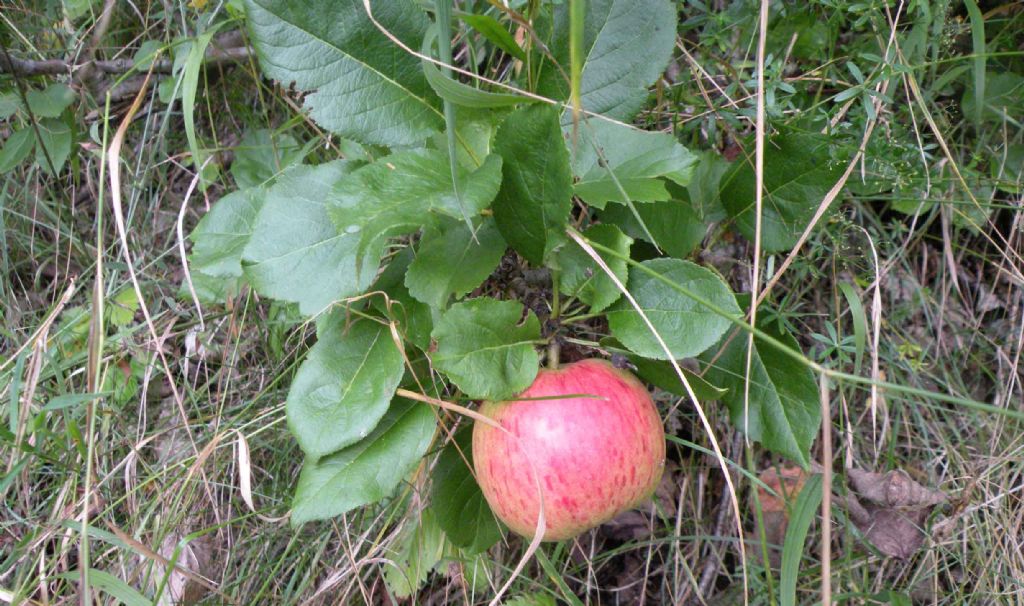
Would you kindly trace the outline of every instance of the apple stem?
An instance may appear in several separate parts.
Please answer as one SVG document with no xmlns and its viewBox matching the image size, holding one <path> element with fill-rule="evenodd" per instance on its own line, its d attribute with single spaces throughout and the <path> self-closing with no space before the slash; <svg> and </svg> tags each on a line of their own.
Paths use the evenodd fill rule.
<svg viewBox="0 0 1024 606">
<path fill-rule="evenodd" d="M 547 367 L 551 369 L 557 369 L 559 365 L 560 344 L 558 338 L 558 332 L 557 328 L 561 311 L 560 288 L 560 270 L 553 268 L 551 269 L 552 301 L 550 319 L 556 327 L 555 332 L 549 337 Z"/>
</svg>

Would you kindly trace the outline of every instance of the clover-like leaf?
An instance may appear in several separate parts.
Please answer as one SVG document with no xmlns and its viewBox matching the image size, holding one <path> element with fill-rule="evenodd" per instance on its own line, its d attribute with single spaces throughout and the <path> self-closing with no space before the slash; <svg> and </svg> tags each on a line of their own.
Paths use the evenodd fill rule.
<svg viewBox="0 0 1024 606">
<path fill-rule="evenodd" d="M 689 262 L 676 259 L 654 259 L 642 263 L 643 268 L 633 267 L 630 272 L 629 291 L 668 347 L 674 359 L 696 356 L 714 344 L 731 325 L 731 321 L 718 312 L 737 318 L 742 316 L 734 295 L 724 281 L 714 272 Z M 630 350 L 645 357 L 664 360 L 669 358 L 642 318 L 626 299 L 618 302 L 607 315 L 611 333 Z M 697 296 L 718 309 L 713 310 L 693 297 Z M 670 286 L 666 281 L 675 284 L 689 295 Z M 642 268 L 655 273 L 659 277 L 653 276 Z"/>
<path fill-rule="evenodd" d="M 439 103 L 426 81 L 418 59 L 394 43 L 369 19 L 362 0 L 246 0 L 249 31 L 265 74 L 287 85 L 293 82 L 298 89 L 307 92 L 304 103 L 317 123 L 338 134 L 365 143 L 393 146 L 418 143 L 443 126 Z M 412 0 L 389 0 L 371 3 L 375 19 L 386 30 L 409 47 L 418 48 L 431 22 Z"/>
<path fill-rule="evenodd" d="M 432 335 L 437 342 L 437 350 L 431 357 L 434 367 L 445 375 L 470 398 L 498 400 L 522 391 L 532 383 L 538 371 L 539 361 L 533 342 L 541 337 L 539 321 L 532 312 L 528 312 L 523 322 L 523 305 L 515 301 L 499 301 L 488 298 L 480 298 L 453 305 L 436 325 Z"/>
<path fill-rule="evenodd" d="M 339 515 L 360 506 L 376 502 L 391 495 L 400 482 L 411 472 L 429 447 L 436 427 L 436 416 L 428 405 L 396 398 L 373 431 L 361 441 L 331 455 L 315 461 L 307 458 L 300 475 L 291 514 L 291 525 L 298 526 L 307 521 L 325 519 Z"/>
</svg>

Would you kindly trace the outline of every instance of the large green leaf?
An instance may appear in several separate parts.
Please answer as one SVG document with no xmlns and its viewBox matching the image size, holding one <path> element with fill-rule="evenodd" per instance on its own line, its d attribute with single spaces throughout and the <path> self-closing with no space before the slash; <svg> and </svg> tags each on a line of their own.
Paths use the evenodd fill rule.
<svg viewBox="0 0 1024 606">
<path fill-rule="evenodd" d="M 637 375 L 642 379 L 667 392 L 683 397 L 689 397 L 689 393 L 679 378 L 673 365 L 668 361 L 648 359 L 625 349 L 617 340 L 611 337 L 603 337 L 600 342 L 602 349 L 606 350 L 613 354 L 625 356 L 629 362 L 635 367 Z M 680 365 L 680 369 L 694 393 L 701 402 L 720 399 L 728 391 L 712 384 L 699 375 Z"/>
<path fill-rule="evenodd" d="M 286 85 L 293 82 L 300 91 L 311 91 L 303 102 L 318 123 L 336 133 L 365 143 L 396 145 L 416 143 L 442 127 L 443 121 L 437 100 L 427 83 L 418 60 L 387 38 L 368 18 L 362 0 L 311 0 L 300 2 L 285 0 L 246 0 L 250 33 L 264 73 Z M 375 18 L 387 31 L 411 48 L 418 48 L 430 24 L 426 16 L 412 0 L 390 0 L 371 4 Z"/>
<path fill-rule="evenodd" d="M 436 418 L 429 405 L 396 399 L 372 432 L 358 443 L 317 461 L 307 459 L 300 475 L 291 514 L 291 525 L 298 526 L 308 521 L 329 518 L 388 497 L 415 466 L 429 447 L 436 425 Z"/>
<path fill-rule="evenodd" d="M 413 297 L 436 308 L 444 309 L 452 295 L 459 299 L 479 286 L 491 273 L 501 260 L 506 248 L 505 242 L 492 219 L 484 220 L 473 233 L 463 222 L 453 219 L 441 218 L 435 226 L 428 227 L 422 236 L 415 260 L 410 265 L 404 281 Z"/>
<path fill-rule="evenodd" d="M 215 203 L 189 236 L 194 243 L 191 260 L 193 268 L 211 276 L 220 276 L 237 277 L 242 276 L 242 254 L 253 232 L 258 214 L 264 203 L 266 192 L 261 189 L 254 188 L 230 193 Z"/>
<path fill-rule="evenodd" d="M 820 402 L 815 378 L 808 368 L 761 339 L 755 339 L 755 349 L 751 358 L 749 398 L 749 415 L 745 415 L 745 384 L 748 337 L 746 333 L 737 333 L 704 375 L 713 383 L 729 389 L 722 399 L 727 405 L 734 425 L 747 433 L 750 438 L 761 443 L 767 448 L 807 467 L 810 460 L 810 447 L 820 427 Z M 760 324 L 759 328 L 791 349 L 800 351 L 796 339 L 773 323 Z M 718 351 L 717 347 L 704 356 L 709 361 Z"/>
<path fill-rule="evenodd" d="M 663 179 L 668 179 L 680 185 L 689 183 L 697 157 L 684 147 L 671 134 L 645 131 L 593 119 L 580 130 L 573 157 L 573 171 L 577 178 L 574 193 L 592 206 L 603 208 L 608 201 L 625 203 L 619 185 L 632 202 L 647 202 L 665 200 L 671 198 Z"/>
<path fill-rule="evenodd" d="M 583 109 L 623 121 L 631 120 L 639 110 L 647 96 L 647 88 L 657 80 L 667 67 L 676 37 L 676 10 L 671 0 L 588 0 L 584 25 L 583 46 L 584 56 L 580 90 Z M 569 85 L 563 74 L 568 73 L 570 63 L 569 40 L 569 2 L 564 2 L 555 7 L 553 55 L 565 71 L 548 66 L 540 93 L 560 99 L 568 99 Z M 566 119 L 571 121 L 571 111 L 566 111 Z"/>
<path fill-rule="evenodd" d="M 639 268 L 635 267 L 630 270 L 629 291 L 668 347 L 675 359 L 687 358 L 699 354 L 718 341 L 731 324 L 730 320 Z M 737 319 L 741 313 L 734 296 L 723 280 L 714 272 L 689 262 L 675 259 L 656 259 L 643 262 L 643 266 Z M 630 350 L 645 357 L 664 360 L 669 358 L 640 316 L 628 301 L 623 298 L 607 314 L 610 332 Z"/>
<path fill-rule="evenodd" d="M 420 149 L 393 154 L 357 170 L 348 178 L 337 184 L 329 198 L 329 213 L 339 231 L 359 239 L 359 256 L 378 257 L 388 237 L 417 231 L 428 221 L 431 212 L 462 219 L 463 215 L 452 184 L 451 169 L 447 155 L 435 150 Z M 471 216 L 476 215 L 487 206 L 497 193 L 501 178 L 501 158 L 491 154 L 481 167 L 472 172 L 459 167 L 459 193 L 463 207 Z"/>
<path fill-rule="evenodd" d="M 437 342 L 437 350 L 431 357 L 434 367 L 443 373 L 470 398 L 500 400 L 523 390 L 532 383 L 538 370 L 539 362 L 533 342 L 540 338 L 540 325 L 535 315 L 529 311 L 521 324 L 523 305 L 515 301 L 498 301 L 487 297 L 454 304 L 443 316 L 434 329 L 433 337 Z"/>
<path fill-rule="evenodd" d="M 502 537 L 501 530 L 474 477 L 472 465 L 472 430 L 462 430 L 455 437 L 454 442 L 448 444 L 442 451 L 433 472 L 432 508 L 437 512 L 437 521 L 451 542 L 469 554 L 479 553 L 487 549 Z"/>
<path fill-rule="evenodd" d="M 404 371 L 403 357 L 386 326 L 374 321 L 364 320 L 345 327 L 345 313 L 338 311 L 320 328 L 317 341 L 300 367 L 290 388 L 286 405 L 288 424 L 304 452 L 314 460 L 347 446 L 366 436 L 386 411 Z"/>
<path fill-rule="evenodd" d="M 329 217 L 326 200 L 332 189 L 351 169 L 351 165 L 342 160 L 315 167 L 299 166 L 287 170 L 267 192 L 264 204 L 257 217 L 252 235 L 242 254 L 244 274 L 259 293 L 276 299 L 298 303 L 302 313 L 309 315 L 319 312 L 333 302 L 362 292 L 373 281 L 380 259 L 367 256 L 357 265 L 358 235 L 337 230 Z"/>
<path fill-rule="evenodd" d="M 762 250 L 767 253 L 787 250 L 794 245 L 828 192 L 838 180 L 843 167 L 830 153 L 831 137 L 814 133 L 801 133 L 792 132 L 777 134 L 766 141 L 764 169 L 764 190 L 762 208 Z M 755 234 L 756 221 L 755 206 L 755 173 L 752 159 L 739 159 L 721 179 L 721 201 L 743 235 L 752 240 Z"/>
<path fill-rule="evenodd" d="M 707 230 L 706 226 L 687 203 L 680 200 L 667 200 L 665 201 L 636 204 L 635 209 L 646 227 L 646 232 L 630 209 L 618 204 L 610 205 L 600 213 L 601 220 L 613 223 L 621 228 L 623 232 L 634 238 L 648 240 L 653 237 L 655 244 L 671 257 L 685 258 L 700 244 Z"/>
<path fill-rule="evenodd" d="M 558 120 L 558 113 L 552 106 L 538 105 L 521 108 L 510 114 L 498 131 L 494 150 L 504 158 L 502 185 L 493 205 L 495 218 L 505 240 L 533 264 L 541 265 L 554 248 L 565 241 L 564 231 L 571 208 L 572 180 L 568 152 Z"/>
<path fill-rule="evenodd" d="M 557 256 L 562 272 L 560 283 L 560 291 L 567 296 L 575 296 L 590 307 L 592 312 L 600 312 L 616 301 L 622 294 L 612 280 L 580 246 L 568 245 L 559 250 Z M 589 227 L 584 233 L 586 238 L 616 251 L 624 257 L 628 257 L 633 240 L 624 234 L 616 226 L 609 224 L 600 224 Z M 625 259 L 613 256 L 602 257 L 617 278 L 624 283 L 628 280 L 628 269 Z"/>
<path fill-rule="evenodd" d="M 439 311 L 413 297 L 403 283 L 411 263 L 415 258 L 411 247 L 406 247 L 392 257 L 370 290 L 386 292 L 389 300 L 376 296 L 371 299 L 375 308 L 395 322 L 400 333 L 407 340 L 424 351 L 429 348 L 434 316 L 439 315 Z"/>
</svg>

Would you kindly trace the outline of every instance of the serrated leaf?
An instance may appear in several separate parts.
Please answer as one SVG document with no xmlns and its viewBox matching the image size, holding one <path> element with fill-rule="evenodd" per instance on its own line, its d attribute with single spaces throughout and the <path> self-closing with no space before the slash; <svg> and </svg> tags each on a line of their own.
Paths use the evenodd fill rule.
<svg viewBox="0 0 1024 606">
<path fill-rule="evenodd" d="M 370 435 L 349 447 L 315 462 L 307 459 L 300 475 L 291 514 L 291 525 L 298 526 L 308 521 L 331 518 L 363 505 L 377 502 L 391 495 L 400 482 L 413 470 L 430 445 L 436 425 L 436 417 L 428 405 L 400 399 L 396 399 Z"/>
<path fill-rule="evenodd" d="M 473 233 L 463 222 L 451 219 L 441 219 L 436 226 L 426 229 L 420 241 L 416 256 L 405 277 L 405 284 L 411 295 L 420 301 L 438 309 L 444 309 L 452 296 L 460 298 L 479 286 L 492 272 L 501 260 L 507 245 L 491 219 L 485 219 Z"/>
<path fill-rule="evenodd" d="M 463 430 L 441 451 L 433 472 L 432 509 L 437 512 L 437 520 L 449 540 L 468 554 L 481 553 L 502 538 L 502 532 L 473 474 L 472 461 L 472 430 Z"/>
<path fill-rule="evenodd" d="M 393 146 L 419 142 L 443 126 L 442 115 L 417 58 L 389 40 L 367 16 L 362 0 L 313 0 L 302 2 L 283 0 L 246 0 L 247 15 L 251 36 L 265 74 L 286 84 L 293 82 L 299 90 L 310 92 L 303 103 L 317 123 L 337 134 L 365 143 Z M 373 15 L 382 27 L 411 48 L 418 48 L 430 24 L 425 14 L 410 0 L 391 0 L 372 3 Z"/>
<path fill-rule="evenodd" d="M 216 202 L 210 210 L 200 221 L 189 237 L 194 242 L 191 259 L 192 267 L 210 276 L 233 277 L 242 277 L 242 254 L 254 230 L 257 218 L 266 197 L 266 191 L 261 189 L 250 189 L 236 191 L 228 194 Z"/>
<path fill-rule="evenodd" d="M 682 397 L 690 397 L 670 362 L 645 358 L 627 350 L 615 339 L 611 337 L 604 337 L 600 342 L 602 348 L 613 354 L 625 356 L 630 363 L 635 367 L 637 376 L 661 389 Z M 682 366 L 680 368 L 700 402 L 717 400 L 727 393 L 726 389 L 715 386 L 702 377 Z"/>
<path fill-rule="evenodd" d="M 744 416 L 744 396 L 748 337 L 746 333 L 738 333 L 705 374 L 708 380 L 729 390 L 722 400 L 728 407 L 733 424 L 770 450 L 797 462 L 806 468 L 810 460 L 810 447 L 819 430 L 821 418 L 819 397 L 816 381 L 809 369 L 762 340 L 755 337 L 755 350 L 751 357 L 749 403 L 749 416 Z M 797 340 L 773 323 L 766 323 L 758 327 L 791 349 L 799 351 Z M 705 356 L 708 360 L 719 351 L 717 347 Z"/>
<path fill-rule="evenodd" d="M 667 201 L 636 204 L 635 209 L 648 230 L 646 233 L 630 209 L 618 204 L 610 205 L 600 213 L 601 220 L 613 223 L 632 238 L 648 240 L 648 232 L 654 239 L 654 243 L 671 257 L 686 258 L 702 241 L 707 229 L 688 204 L 680 200 L 665 200 Z"/>
<path fill-rule="evenodd" d="M 689 183 L 697 157 L 684 147 L 671 134 L 644 131 L 618 124 L 593 119 L 580 130 L 573 157 L 573 171 L 576 177 L 575 194 L 594 207 L 603 208 L 607 202 L 625 203 L 618 186 L 619 184 L 632 202 L 647 202 L 667 200 L 671 197 L 665 186 L 665 178 L 683 186 Z"/>
<path fill-rule="evenodd" d="M 242 254 L 244 275 L 256 290 L 265 296 L 297 303 L 304 314 L 311 315 L 320 311 L 332 302 L 361 293 L 372 282 L 379 264 L 379 258 L 365 256 L 357 266 L 358 235 L 337 231 L 328 214 L 326 201 L 333 187 L 351 171 L 352 165 L 341 160 L 315 167 L 297 166 L 279 176 L 276 184 L 267 190 L 264 203 L 257 217 L 252 235 Z"/>
<path fill-rule="evenodd" d="M 787 250 L 793 246 L 814 215 L 817 208 L 842 173 L 842 166 L 832 158 L 829 149 L 832 140 L 826 135 L 793 132 L 774 135 L 767 141 L 764 165 L 764 188 L 762 208 L 762 251 L 767 253 Z M 752 162 L 741 159 L 734 163 L 721 180 L 721 201 L 743 235 L 753 241 L 755 233 L 755 175 Z"/>
<path fill-rule="evenodd" d="M 647 96 L 647 88 L 657 80 L 667 67 L 676 37 L 676 10 L 671 0 L 588 0 L 586 8 L 583 42 L 584 55 L 580 89 L 583 109 L 623 121 L 631 120 L 639 110 Z M 555 58 L 568 72 L 570 63 L 569 40 L 569 2 L 555 7 L 553 31 L 557 34 L 551 48 Z M 562 100 L 569 98 L 569 87 L 560 70 L 550 67 L 545 72 L 539 93 Z M 564 120 L 568 124 L 572 119 L 572 112 L 566 110 Z"/>
<path fill-rule="evenodd" d="M 32 151 L 35 138 L 32 128 L 29 126 L 13 132 L 4 143 L 3 147 L 0 151 L 0 173 L 4 173 L 8 172 L 21 163 Z"/>
<path fill-rule="evenodd" d="M 729 320 L 639 268 L 633 267 L 630 271 L 628 289 L 666 344 L 675 359 L 691 357 L 701 353 L 717 341 L 732 324 Z M 726 313 L 738 318 L 742 315 L 732 292 L 722 279 L 713 272 L 690 262 L 674 259 L 654 259 L 640 264 L 691 293 L 702 298 Z M 626 299 L 622 299 L 607 314 L 610 332 L 631 351 L 648 358 L 664 360 L 668 357 L 643 320 Z"/>
<path fill-rule="evenodd" d="M 52 162 L 52 168 L 55 173 L 59 173 L 62 169 L 72 150 L 72 132 L 68 125 L 60 119 L 52 118 L 48 118 L 38 121 L 40 142 L 36 146 L 36 163 L 46 174 L 51 174 L 50 160 Z"/>
<path fill-rule="evenodd" d="M 345 327 L 343 312 L 334 312 L 339 318 L 330 322 L 319 332 L 317 341 L 299 368 L 289 392 L 286 405 L 288 424 L 304 452 L 313 460 L 345 447 L 367 436 L 386 411 L 404 371 L 403 358 L 387 327 L 374 321 L 364 320 Z"/>
<path fill-rule="evenodd" d="M 359 239 L 359 256 L 379 257 L 387 238 L 416 231 L 428 221 L 430 212 L 462 219 L 463 215 L 452 184 L 451 169 L 448 158 L 444 153 L 434 150 L 421 149 L 393 154 L 357 170 L 348 178 L 338 183 L 328 199 L 330 216 L 338 230 Z M 491 154 L 480 168 L 472 172 L 459 168 L 459 192 L 462 205 L 471 216 L 475 216 L 488 205 L 498 190 L 501 178 L 501 158 Z"/>
<path fill-rule="evenodd" d="M 231 165 L 231 172 L 237 186 L 242 189 L 268 184 L 284 169 L 301 161 L 303 150 L 294 137 L 287 133 L 277 134 L 268 129 L 247 130 L 239 144 L 234 149 L 235 158 Z"/>
<path fill-rule="evenodd" d="M 73 90 L 64 83 L 53 83 L 43 90 L 29 90 L 26 94 L 26 99 L 29 107 L 36 118 L 58 118 L 63 112 L 74 100 L 76 96 Z"/>
<path fill-rule="evenodd" d="M 550 106 L 537 105 L 521 108 L 510 114 L 498 131 L 494 150 L 504 158 L 502 185 L 493 203 L 494 216 L 504 239 L 534 265 L 541 265 L 552 251 L 565 240 L 564 232 L 571 208 L 572 180 L 568 153 L 558 121 L 557 110 Z"/>
<path fill-rule="evenodd" d="M 394 564 L 385 568 L 384 577 L 389 589 L 397 598 L 407 598 L 413 595 L 426 581 L 430 572 L 443 556 L 445 544 L 444 536 L 433 512 L 429 509 L 422 511 L 419 521 L 408 525 L 392 549 L 396 553 L 388 559 L 393 559 Z"/>
<path fill-rule="evenodd" d="M 19 95 L 14 91 L 4 91 L 0 93 L 0 120 L 6 120 L 21 108 L 21 101 Z"/>
<path fill-rule="evenodd" d="M 563 295 L 576 297 L 591 308 L 591 312 L 600 312 L 616 301 L 622 295 L 612 280 L 583 249 L 575 245 L 569 245 L 560 249 L 557 254 L 558 263 L 562 270 L 560 289 Z M 585 237 L 628 257 L 633 240 L 612 224 L 600 224 L 589 227 L 584 233 Z M 627 262 L 623 258 L 601 255 L 605 262 L 619 280 L 625 283 L 628 278 Z"/>
<path fill-rule="evenodd" d="M 433 366 L 448 377 L 462 392 L 474 399 L 500 400 L 523 390 L 533 382 L 539 367 L 539 359 L 532 342 L 540 338 L 540 323 L 532 312 L 527 312 L 525 320 L 520 324 L 524 309 L 521 303 L 514 301 L 498 301 L 487 297 L 454 304 L 436 325 L 432 336 L 437 342 L 437 350 L 431 357 Z"/>
<path fill-rule="evenodd" d="M 111 300 L 111 305 L 107 308 L 109 321 L 114 325 L 120 327 L 124 327 L 131 323 L 139 307 L 139 301 L 134 288 L 129 286 L 119 291 Z"/>
</svg>

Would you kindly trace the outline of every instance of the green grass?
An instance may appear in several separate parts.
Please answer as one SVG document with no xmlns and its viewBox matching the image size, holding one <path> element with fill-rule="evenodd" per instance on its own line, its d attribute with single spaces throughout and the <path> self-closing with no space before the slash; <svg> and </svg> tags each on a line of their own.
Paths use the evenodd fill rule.
<svg viewBox="0 0 1024 606">
<path fill-rule="evenodd" d="M 111 575 L 148 600 L 180 590 L 187 577 L 165 573 L 170 559 L 204 577 L 220 594 L 190 583 L 201 604 L 223 604 L 225 594 L 241 604 L 390 603 L 384 580 L 429 494 L 429 468 L 421 467 L 392 501 L 294 531 L 285 519 L 303 456 L 286 428 L 283 401 L 314 331 L 288 307 L 261 300 L 248 289 L 226 301 L 199 283 L 202 316 L 187 293 L 175 224 L 194 173 L 182 106 L 149 98 L 129 129 L 122 155 L 122 194 L 132 261 L 154 326 L 117 295 L 133 288 L 119 242 L 100 156 L 105 128 L 111 137 L 128 107 L 120 100 L 107 115 L 103 102 L 82 93 L 64 115 L 80 131 L 69 165 L 53 177 L 30 157 L 0 177 L 0 601 L 76 603 L 79 583 L 67 576 L 83 567 Z M 852 284 L 867 317 L 867 346 L 859 375 L 1022 412 L 1024 297 L 1020 170 L 1000 161 L 1008 146 L 1024 144 L 1019 113 L 965 112 L 962 93 L 981 82 L 993 94 L 992 73 L 1024 73 L 1024 11 L 981 2 L 982 33 L 976 15 L 954 2 L 917 2 L 896 32 L 909 69 L 895 74 L 881 60 L 892 28 L 880 3 L 808 2 L 806 28 L 800 3 L 772 4 L 768 44 L 769 121 L 806 119 L 815 129 L 835 118 L 834 132 L 856 141 L 873 115 L 868 97 L 852 96 L 846 109 L 832 97 L 863 79 L 865 91 L 888 78 L 888 90 L 871 143 L 832 215 L 828 215 L 769 297 L 771 308 L 795 331 L 808 358 L 835 371 L 854 373 L 854 320 L 839 283 Z M 947 492 L 951 502 L 930 516 L 923 550 L 903 561 L 865 549 L 835 500 L 831 571 L 833 597 L 842 603 L 902 603 L 883 592 L 928 604 L 1013 604 L 1024 600 L 1024 425 L 1017 419 L 916 396 L 883 391 L 872 414 L 869 386 L 839 381 L 832 386 L 832 425 L 838 484 L 847 462 L 869 470 L 903 469 L 922 484 Z M 706 590 L 709 603 L 741 604 L 743 566 L 730 517 L 720 523 L 724 483 L 714 458 L 670 442 L 675 484 L 650 515 L 618 534 L 605 528 L 565 545 L 544 545 L 508 595 L 534 594 L 565 602 L 679 604 Z M 752 131 L 758 5 L 738 1 L 713 10 L 683 5 L 676 75 L 653 92 L 643 119 L 676 134 L 690 148 L 734 151 L 740 136 Z M 214 157 L 210 185 L 192 195 L 183 214 L 186 235 L 214 201 L 235 188 L 228 162 L 246 131 L 264 128 L 312 142 L 310 160 L 337 158 L 349 144 L 326 135 L 300 113 L 297 95 L 261 79 L 255 63 L 247 60 L 200 72 L 193 112 L 198 147 Z M 102 3 L 65 25 L 59 2 L 21 2 L 4 11 L 3 45 L 18 56 L 36 59 L 73 56 L 87 47 Z M 182 2 L 119 7 L 96 52 L 104 59 L 131 57 L 144 39 L 168 44 L 205 26 L 215 2 L 200 11 Z M 513 571 L 527 543 L 511 537 L 488 552 L 473 583 L 470 562 L 450 561 L 420 588 L 414 603 L 486 603 Z M 744 514 L 750 604 L 779 604 L 780 575 L 761 561 L 750 478 L 734 473 Z M 695 258 L 720 270 L 738 292 L 749 292 L 752 246 L 719 226 Z M 705 405 L 729 458 L 755 476 L 780 460 L 735 438 L 724 406 Z M 795 603 L 816 604 L 821 584 L 820 519 L 815 519 L 798 563 Z M 658 392 L 670 432 L 707 448 L 710 444 L 690 406 Z M 89 333 L 99 265 L 104 338 Z M 91 582 L 96 603 L 109 603 L 100 573 Z M 20 83 L 36 90 L 56 78 L 30 75 Z M 251 477 L 253 512 L 242 497 L 242 475 Z M 821 42 L 790 41 L 798 31 L 811 31 Z M 13 77 L 1 74 L 0 93 L 16 89 Z M 16 126 L 15 119 L 0 123 L 2 139 Z M 928 120 L 935 124 L 950 153 L 943 151 Z M 779 255 L 763 262 L 771 270 L 783 262 Z M 880 308 L 871 301 L 877 276 Z M 99 391 L 95 400 L 67 398 Z M 90 344 L 103 346 L 90 363 Z M 586 339 L 603 330 L 597 320 Z"/>
</svg>

